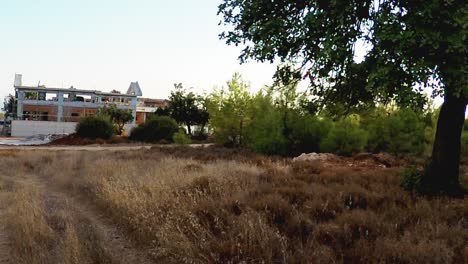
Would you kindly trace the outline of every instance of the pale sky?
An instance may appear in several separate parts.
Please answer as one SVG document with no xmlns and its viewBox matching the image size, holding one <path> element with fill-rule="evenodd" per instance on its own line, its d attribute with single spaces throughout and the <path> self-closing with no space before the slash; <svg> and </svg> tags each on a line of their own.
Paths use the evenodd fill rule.
<svg viewBox="0 0 468 264">
<path fill-rule="evenodd" d="M 237 70 L 250 82 L 254 91 L 271 83 L 276 65 L 254 63 L 239 65 L 237 58 L 241 49 L 224 44 L 217 36 L 223 30 L 218 24 L 221 18 L 216 15 L 220 0 L 181 0 L 177 1 L 159 0 L 0 0 L 0 99 L 13 92 L 14 73 L 23 73 L 23 85 L 36 85 L 39 81 L 48 87 L 70 87 L 108 91 L 114 89 L 125 92 L 131 81 L 139 81 L 144 97 L 167 98 L 175 82 L 181 82 L 186 87 L 195 87 L 198 92 L 211 91 L 214 86 L 222 86 Z"/>
<path fill-rule="evenodd" d="M 221 0 L 46 0 L 0 0 L 0 105 L 3 105 L 3 97 L 13 92 L 14 73 L 23 74 L 23 85 L 37 85 L 39 81 L 48 87 L 69 88 L 72 84 L 75 88 L 100 90 L 106 92 L 114 89 L 125 92 L 131 81 L 139 81 L 144 97 L 167 98 L 175 83 L 183 83 L 186 88 L 193 87 L 197 93 L 211 92 L 214 87 L 222 87 L 234 72 L 240 72 L 246 80 L 251 82 L 252 91 L 257 91 L 265 85 L 271 85 L 276 65 L 251 62 L 240 66 L 238 59 L 240 48 L 226 45 L 218 36 L 224 29 L 218 25 L 221 18 L 217 16 L 217 7 Z M 357 56 L 362 57 L 366 51 L 362 47 L 362 43 L 357 43 Z"/>
</svg>

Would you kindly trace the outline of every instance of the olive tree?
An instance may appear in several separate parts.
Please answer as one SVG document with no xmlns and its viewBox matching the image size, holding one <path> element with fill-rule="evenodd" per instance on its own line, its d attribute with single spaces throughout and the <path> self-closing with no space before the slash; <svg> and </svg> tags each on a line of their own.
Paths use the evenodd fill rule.
<svg viewBox="0 0 468 264">
<path fill-rule="evenodd" d="M 240 56 L 241 62 L 251 59 L 264 62 L 282 61 L 276 73 L 278 79 L 299 78 L 309 78 L 312 92 L 323 100 L 342 100 L 351 104 L 360 104 L 369 99 L 383 103 L 391 101 L 404 105 L 411 104 L 421 106 L 423 89 L 432 89 L 434 94 L 443 96 L 444 100 L 438 121 L 430 166 L 422 179 L 423 184 L 436 192 L 457 193 L 461 191 L 459 181 L 460 141 L 468 98 L 468 58 L 467 49 L 468 5 L 464 0 L 363 0 L 359 1 L 339 0 L 330 1 L 324 0 L 224 0 L 219 6 L 219 13 L 226 30 L 219 36 L 229 44 L 243 46 Z M 367 46 L 363 62 L 356 63 L 357 46 Z M 365 83 L 358 85 L 349 85 L 364 76 Z"/>
</svg>

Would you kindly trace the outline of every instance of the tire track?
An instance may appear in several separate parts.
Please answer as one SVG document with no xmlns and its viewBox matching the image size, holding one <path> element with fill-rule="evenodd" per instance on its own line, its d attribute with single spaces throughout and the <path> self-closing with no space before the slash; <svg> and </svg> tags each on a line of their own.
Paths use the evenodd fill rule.
<svg viewBox="0 0 468 264">
<path fill-rule="evenodd" d="M 71 212 L 74 220 L 78 223 L 78 232 L 85 233 L 85 236 L 88 236 L 87 240 L 95 240 L 96 237 L 99 242 L 99 246 L 103 248 L 98 250 L 98 255 L 103 254 L 105 259 L 110 257 L 110 263 L 139 263 L 144 264 L 149 263 L 153 263 L 145 252 L 135 247 L 127 238 L 124 233 L 119 230 L 116 226 L 108 223 L 103 215 L 98 214 L 91 208 L 92 206 L 80 202 L 78 198 L 74 197 L 64 190 L 60 189 L 49 181 L 44 179 L 39 179 L 38 187 L 43 189 L 45 203 L 47 208 L 53 215 L 55 208 L 66 207 L 66 210 Z"/>
</svg>

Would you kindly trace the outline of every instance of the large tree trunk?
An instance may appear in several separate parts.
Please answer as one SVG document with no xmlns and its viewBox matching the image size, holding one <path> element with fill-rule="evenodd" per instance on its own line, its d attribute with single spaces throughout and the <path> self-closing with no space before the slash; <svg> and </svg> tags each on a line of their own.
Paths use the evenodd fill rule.
<svg viewBox="0 0 468 264">
<path fill-rule="evenodd" d="M 466 101 L 462 99 L 452 96 L 446 96 L 443 104 L 441 108 L 437 126 L 431 161 L 425 175 L 422 180 L 422 186 L 425 191 L 433 193 L 459 194 L 461 190 L 459 182 L 459 169 L 461 145 L 461 136 L 465 119 Z"/>
</svg>

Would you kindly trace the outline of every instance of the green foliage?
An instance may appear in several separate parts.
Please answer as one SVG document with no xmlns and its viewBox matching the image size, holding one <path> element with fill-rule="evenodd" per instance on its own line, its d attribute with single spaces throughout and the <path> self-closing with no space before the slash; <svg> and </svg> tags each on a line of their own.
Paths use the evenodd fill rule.
<svg viewBox="0 0 468 264">
<path fill-rule="evenodd" d="M 9 117 L 17 115 L 16 114 L 16 100 L 14 96 L 10 94 L 4 98 L 4 106 L 1 110 L 5 111 L 5 117 Z"/>
<path fill-rule="evenodd" d="M 108 117 L 96 115 L 97 116 L 90 116 L 81 118 L 76 127 L 76 131 L 77 135 L 83 138 L 95 139 L 99 138 L 103 139 L 107 139 L 111 138 L 115 131 L 113 124 Z"/>
<path fill-rule="evenodd" d="M 332 125 L 332 121 L 327 118 L 323 117 L 314 116 L 309 114 L 301 114 L 294 112 L 289 119 L 288 123 L 290 128 L 289 142 L 290 146 L 290 154 L 296 155 L 302 153 L 320 152 L 320 145 L 322 144 L 322 140 L 327 136 Z"/>
<path fill-rule="evenodd" d="M 468 7 L 463 1 L 442 1 L 438 0 L 418 1 L 373 0 L 353 1 L 342 0 L 330 1 L 313 0 L 305 1 L 288 0 L 267 4 L 261 0 L 244 1 L 240 0 L 224 0 L 219 6 L 219 12 L 227 30 L 220 35 L 229 45 L 245 45 L 239 57 L 242 63 L 250 59 L 261 61 L 296 61 L 298 69 L 294 69 L 288 64 L 278 68 L 277 77 L 282 80 L 294 77 L 308 77 L 315 94 L 322 99 L 325 97 L 354 105 L 374 99 L 383 102 L 393 99 L 400 105 L 421 105 L 421 90 L 413 90 L 414 85 L 423 84 L 435 88 L 436 93 L 467 96 L 467 86 L 468 66 L 466 59 L 466 30 Z M 357 41 L 366 39 L 368 46 L 368 52 L 363 63 L 357 65 L 354 60 L 356 53 L 355 45 Z"/>
<path fill-rule="evenodd" d="M 177 121 L 177 123 L 185 125 L 187 127 L 189 135 L 193 134 L 192 133 L 192 125 L 198 125 L 204 127 L 208 122 L 209 116 L 208 112 L 206 108 L 205 100 L 200 96 L 196 96 L 193 92 L 189 92 L 183 88 L 182 84 L 174 84 L 175 89 L 171 93 L 169 100 L 169 104 L 167 110 L 172 118 Z"/>
<path fill-rule="evenodd" d="M 248 91 L 248 86 L 238 75 L 233 78 L 228 84 L 228 90 L 219 90 L 211 95 L 209 107 L 212 127 L 216 141 L 221 144 L 233 146 L 241 146 L 263 154 L 296 155 L 301 153 L 320 152 L 330 152 L 342 155 L 349 155 L 366 150 L 374 152 L 386 152 L 421 155 L 427 146 L 431 143 L 435 129 L 436 112 L 423 112 L 405 108 L 376 107 L 361 109 L 358 114 L 352 114 L 333 122 L 337 116 L 328 111 L 323 111 L 319 114 L 311 113 L 302 107 L 302 96 L 296 93 L 294 84 L 276 88 L 267 87 L 255 95 L 251 95 Z M 336 103 L 335 107 L 343 107 Z"/>
<path fill-rule="evenodd" d="M 403 175 L 400 184 L 400 186 L 404 189 L 408 191 L 418 191 L 420 190 L 422 185 L 421 186 L 422 178 L 423 174 L 421 170 L 414 166 L 407 168 L 403 171 Z"/>
<path fill-rule="evenodd" d="M 333 124 L 328 135 L 324 139 L 321 145 L 321 150 L 325 152 L 331 152 L 336 153 L 340 155 L 350 155 L 359 152 L 363 150 L 367 142 L 367 132 L 360 128 L 359 123 L 359 116 L 353 115 L 341 120 L 340 120 Z"/>
<path fill-rule="evenodd" d="M 154 111 L 154 115 L 161 116 L 170 116 L 170 114 L 171 114 L 169 109 L 167 108 L 157 108 L 155 112 Z"/>
<path fill-rule="evenodd" d="M 249 85 L 241 78 L 240 74 L 236 73 L 233 76 L 231 80 L 227 82 L 227 90 L 217 90 L 211 94 L 208 104 L 208 110 L 210 117 L 210 124 L 217 142 L 220 144 L 234 146 L 240 146 L 244 145 L 245 129 L 251 124 L 251 118 L 248 114 L 248 109 L 251 105 L 252 98 L 248 91 Z"/>
<path fill-rule="evenodd" d="M 108 116 L 112 122 L 116 126 L 115 128 L 118 135 L 121 135 L 125 124 L 128 123 L 134 119 L 131 109 L 121 109 L 117 108 L 117 106 L 113 104 L 110 105 L 105 107 L 100 108 L 98 114 L 99 115 Z"/>
<path fill-rule="evenodd" d="M 369 133 L 368 149 L 373 152 L 409 153 L 420 154 L 424 152 L 426 140 L 426 122 L 424 119 L 424 115 L 416 112 L 410 109 L 404 109 L 388 112 L 377 109 L 377 113 L 372 117 L 368 119 L 366 129 Z"/>
<path fill-rule="evenodd" d="M 186 134 L 184 130 L 179 130 L 178 132 L 173 135 L 172 139 L 175 144 L 186 145 L 191 143 L 191 141 L 190 137 Z"/>
<path fill-rule="evenodd" d="M 333 102 L 346 104 L 345 111 L 354 106 L 386 104 L 391 101 L 398 105 L 420 110 L 427 101 L 423 93 L 429 87 L 434 95 L 444 95 L 444 105 L 437 129 L 444 130 L 436 133 L 431 172 L 427 174 L 441 179 L 438 189 L 458 184 L 458 164 L 450 161 L 459 160 L 458 138 L 461 134 L 458 120 L 464 114 L 468 99 L 468 67 L 467 44 L 468 6 L 464 0 L 420 0 L 408 1 L 386 0 L 365 0 L 359 1 L 337 0 L 332 1 L 314 0 L 303 1 L 289 0 L 268 2 L 261 0 L 223 0 L 219 6 L 218 12 L 226 29 L 220 36 L 228 45 L 243 46 L 240 56 L 241 63 L 249 60 L 290 62 L 279 66 L 276 75 L 280 81 L 307 78 L 310 82 L 312 97 L 334 111 Z M 396 140 L 400 145 L 409 134 L 398 125 L 399 119 L 390 121 L 393 130 L 400 131 Z M 402 151 L 421 151 L 412 142 L 401 146 Z M 359 56 L 357 45 L 361 46 L 363 41 L 366 45 L 365 56 Z M 357 63 L 357 57 L 362 57 L 363 62 Z M 322 104 L 313 104 L 311 110 Z M 398 151 L 400 147 L 390 146 Z"/>
<path fill-rule="evenodd" d="M 157 142 L 161 140 L 172 141 L 173 139 L 173 135 L 177 132 L 179 128 L 175 120 L 169 117 L 163 116 L 153 116 L 147 120 L 147 121 L 132 129 L 130 136 L 131 141 L 132 140 L 146 142 Z"/>
<path fill-rule="evenodd" d="M 260 92 L 256 96 L 252 98 L 248 116 L 252 121 L 246 129 L 246 133 L 245 134 L 247 147 L 256 152 L 264 154 L 286 154 L 287 148 L 287 141 L 283 134 L 284 130 L 281 113 L 279 109 L 274 107 L 271 97 Z"/>
</svg>

